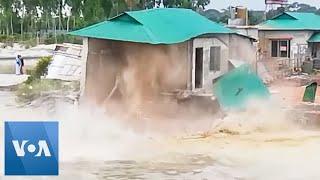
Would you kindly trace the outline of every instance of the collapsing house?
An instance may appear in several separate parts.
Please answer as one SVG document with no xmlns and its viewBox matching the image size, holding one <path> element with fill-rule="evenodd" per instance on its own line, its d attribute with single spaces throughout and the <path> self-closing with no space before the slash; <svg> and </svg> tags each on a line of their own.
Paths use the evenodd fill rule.
<svg viewBox="0 0 320 180">
<path fill-rule="evenodd" d="M 176 8 L 161 8 L 147 10 L 126 12 L 107 21 L 96 24 L 70 33 L 70 34 L 83 37 L 83 53 L 82 55 L 84 68 L 81 83 L 81 88 L 84 95 L 90 99 L 101 103 L 114 92 L 114 87 L 118 86 L 118 94 L 126 98 L 136 98 L 138 91 L 140 96 L 148 96 L 154 93 L 173 92 L 177 90 L 195 92 L 201 94 L 212 95 L 212 83 L 219 77 L 240 64 L 246 63 L 250 63 L 254 64 L 256 50 L 253 44 L 254 39 L 238 34 L 222 25 L 213 22 L 191 10 Z"/>
</svg>

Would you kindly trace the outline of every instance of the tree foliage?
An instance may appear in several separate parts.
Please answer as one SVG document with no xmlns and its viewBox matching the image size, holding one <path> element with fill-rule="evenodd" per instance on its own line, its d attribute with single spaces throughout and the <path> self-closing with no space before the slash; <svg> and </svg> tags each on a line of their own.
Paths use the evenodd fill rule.
<svg viewBox="0 0 320 180">
<path fill-rule="evenodd" d="M 12 36 L 17 34 L 21 34 L 21 38 L 35 36 L 40 33 L 62 33 L 68 30 L 73 30 L 105 20 L 109 18 L 120 14 L 125 11 L 137 10 L 153 8 L 155 4 L 161 2 L 158 0 L 0 0 L 0 35 Z M 164 0 L 165 7 L 180 7 L 196 9 L 204 9 L 206 5 L 211 1 L 209 0 Z"/>
<path fill-rule="evenodd" d="M 125 11 L 137 10 L 153 8 L 157 3 L 159 4 L 161 0 L 0 0 L 0 35 L 10 37 L 16 35 L 20 35 L 21 39 L 33 37 L 34 38 L 40 33 L 62 34 L 70 30 L 74 30 L 102 21 L 106 20 L 111 17 L 118 15 Z M 218 10 L 212 9 L 206 10 L 206 5 L 210 4 L 210 0 L 163 0 L 163 4 L 165 8 L 176 7 L 189 8 L 199 12 L 210 19 L 217 22 L 227 23 L 230 14 L 228 9 Z M 267 12 L 267 18 L 270 18 L 286 10 L 302 12 L 314 12 L 320 14 L 320 9 L 304 3 L 293 3 L 284 8 L 280 8 Z M 249 11 L 249 21 L 252 25 L 260 23 L 264 19 L 265 15 L 263 11 Z"/>
</svg>

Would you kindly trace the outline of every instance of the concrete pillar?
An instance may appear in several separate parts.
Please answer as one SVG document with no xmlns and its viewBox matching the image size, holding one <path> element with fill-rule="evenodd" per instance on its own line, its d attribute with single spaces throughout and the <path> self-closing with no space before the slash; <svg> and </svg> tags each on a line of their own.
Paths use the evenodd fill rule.
<svg viewBox="0 0 320 180">
<path fill-rule="evenodd" d="M 80 94 L 82 97 L 85 91 L 86 77 L 86 71 L 88 55 L 88 45 L 89 39 L 87 38 L 83 38 L 83 43 L 81 55 L 81 63 L 82 61 L 81 69 L 80 86 Z"/>
</svg>

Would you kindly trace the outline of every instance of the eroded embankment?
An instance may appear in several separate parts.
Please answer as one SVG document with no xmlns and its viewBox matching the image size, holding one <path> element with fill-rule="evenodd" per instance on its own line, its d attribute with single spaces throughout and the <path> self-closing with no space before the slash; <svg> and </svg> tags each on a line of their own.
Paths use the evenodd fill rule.
<svg viewBox="0 0 320 180">
<path fill-rule="evenodd" d="M 320 157 L 318 153 L 320 149 L 320 134 L 316 131 L 304 130 L 287 118 L 287 110 L 282 108 L 276 102 L 260 103 L 254 101 L 248 111 L 229 112 L 223 119 L 217 119 L 205 114 L 189 117 L 177 114 L 174 119 L 160 121 L 162 116 L 157 116 L 155 121 L 150 117 L 149 126 L 142 121 L 136 122 L 136 127 L 130 125 L 135 122 L 128 123 L 127 119 L 123 120 L 102 108 L 91 106 L 76 106 L 57 102 L 56 114 L 52 117 L 46 114 L 46 107 L 32 108 L 17 108 L 14 99 L 14 95 L 7 92 L 1 95 L 2 104 L 0 110 L 0 120 L 58 120 L 60 124 L 60 146 L 61 178 L 80 176 L 94 179 L 99 178 L 115 178 L 142 177 L 146 179 L 154 178 L 191 179 L 211 178 L 230 179 L 238 178 L 249 179 L 290 179 L 296 177 L 304 179 L 320 177 L 315 164 L 320 163 Z M 4 142 L 0 142 L 1 150 Z M 170 129 L 172 133 L 166 133 Z M 3 155 L 0 155 L 1 158 L 3 162 Z"/>
</svg>

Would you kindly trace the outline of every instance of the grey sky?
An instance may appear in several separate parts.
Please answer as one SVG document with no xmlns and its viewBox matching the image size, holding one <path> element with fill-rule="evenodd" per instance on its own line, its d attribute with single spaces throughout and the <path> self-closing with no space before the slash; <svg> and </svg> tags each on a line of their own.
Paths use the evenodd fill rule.
<svg viewBox="0 0 320 180">
<path fill-rule="evenodd" d="M 264 10 L 265 8 L 265 3 L 264 5 L 265 0 L 211 0 L 211 2 L 207 7 L 207 9 L 212 9 L 210 8 L 218 9 L 222 9 L 227 7 L 231 5 L 231 6 L 235 6 L 239 5 L 247 7 L 250 9 L 260 10 Z M 309 4 L 317 7 L 320 8 L 320 0 L 289 0 L 289 3 L 297 2 Z"/>
</svg>

